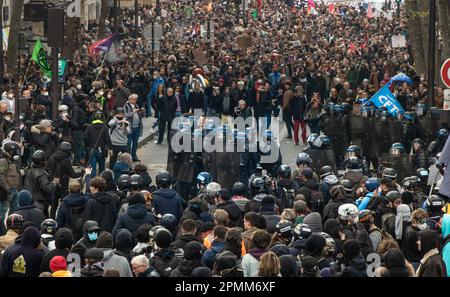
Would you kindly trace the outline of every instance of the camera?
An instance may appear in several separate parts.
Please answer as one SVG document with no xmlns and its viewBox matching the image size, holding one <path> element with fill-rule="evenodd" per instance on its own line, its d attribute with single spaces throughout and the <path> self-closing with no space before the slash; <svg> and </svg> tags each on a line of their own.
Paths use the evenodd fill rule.
<svg viewBox="0 0 450 297">
<path fill-rule="evenodd" d="M 241 115 L 241 109 L 239 107 L 235 107 L 234 111 L 236 115 Z"/>
</svg>

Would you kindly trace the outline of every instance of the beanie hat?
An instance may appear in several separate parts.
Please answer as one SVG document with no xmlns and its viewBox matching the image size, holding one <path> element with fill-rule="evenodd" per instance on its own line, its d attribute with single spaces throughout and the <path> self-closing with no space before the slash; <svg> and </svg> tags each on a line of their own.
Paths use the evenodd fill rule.
<svg viewBox="0 0 450 297">
<path fill-rule="evenodd" d="M 356 240 L 352 239 L 347 241 L 346 241 L 343 246 L 343 253 L 345 258 L 347 259 L 351 259 L 359 255 L 360 253 L 360 248 Z"/>
<path fill-rule="evenodd" d="M 313 170 L 310 168 L 304 168 L 301 174 L 306 178 L 309 179 L 313 177 Z"/>
<path fill-rule="evenodd" d="M 155 241 L 156 245 L 160 248 L 167 248 L 169 247 L 171 242 L 172 242 L 172 235 L 169 230 L 165 229 L 158 229 L 155 235 Z"/>
<path fill-rule="evenodd" d="M 301 264 L 303 269 L 303 273 L 306 275 L 313 276 L 318 276 L 319 272 L 319 269 L 317 265 L 317 261 L 314 257 L 310 256 L 306 256 L 302 259 Z"/>
<path fill-rule="evenodd" d="M 67 228 L 61 228 L 56 232 L 55 239 L 55 247 L 58 249 L 69 249 L 71 248 L 74 241 L 74 239 L 73 234 L 71 230 Z"/>
<path fill-rule="evenodd" d="M 102 261 L 104 256 L 104 254 L 102 250 L 94 247 L 87 250 L 85 254 L 85 258 L 98 261 Z"/>
<path fill-rule="evenodd" d="M 105 231 L 100 234 L 97 240 L 96 247 L 99 248 L 103 248 L 110 249 L 114 248 L 114 244 L 113 237 L 111 234 L 111 233 Z"/>
<path fill-rule="evenodd" d="M 317 233 L 312 233 L 308 238 L 305 243 L 304 251 L 305 250 L 307 255 L 313 256 L 319 256 L 321 253 L 326 244 L 326 239 L 321 235 Z"/>
<path fill-rule="evenodd" d="M 67 263 L 65 258 L 61 256 L 54 256 L 50 261 L 50 269 L 52 273 L 56 271 L 62 270 L 66 270 L 67 268 Z"/>
<path fill-rule="evenodd" d="M 197 267 L 192 270 L 191 277 L 202 277 L 200 278 L 208 277 L 212 277 L 212 272 L 210 268 L 206 267 Z"/>
<path fill-rule="evenodd" d="M 271 195 L 266 195 L 261 201 L 261 212 L 270 211 L 274 211 L 274 208 L 275 202 Z"/>
<path fill-rule="evenodd" d="M 304 217 L 303 223 L 308 225 L 310 228 L 312 232 L 322 232 L 322 221 L 320 213 L 316 212 L 312 212 Z"/>
<path fill-rule="evenodd" d="M 196 241 L 192 241 L 188 243 L 187 243 L 184 249 L 184 255 L 186 260 L 200 260 L 202 256 L 203 252 L 203 248 L 202 244 Z"/>
<path fill-rule="evenodd" d="M 19 207 L 28 206 L 28 205 L 32 205 L 33 203 L 32 197 L 30 192 L 26 190 L 22 190 L 18 193 L 17 200 L 18 198 L 18 203 Z"/>
<path fill-rule="evenodd" d="M 145 204 L 145 199 L 142 194 L 138 193 L 138 194 L 131 195 L 129 198 L 129 205 L 140 204 Z"/>
</svg>

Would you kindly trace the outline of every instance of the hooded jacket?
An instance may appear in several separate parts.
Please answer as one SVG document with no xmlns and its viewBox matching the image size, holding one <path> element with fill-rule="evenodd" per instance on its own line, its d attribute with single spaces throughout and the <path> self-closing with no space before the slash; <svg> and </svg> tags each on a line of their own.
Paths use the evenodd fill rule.
<svg viewBox="0 0 450 297">
<path fill-rule="evenodd" d="M 36 277 L 39 275 L 40 267 L 44 254 L 42 251 L 37 250 L 38 246 L 40 245 L 41 239 L 39 230 L 35 227 L 31 226 L 26 228 L 22 236 L 17 238 L 14 244 L 7 248 L 4 253 L 1 263 L 2 268 L 1 270 L 4 277 Z"/>
<path fill-rule="evenodd" d="M 69 254 L 73 244 L 73 235 L 69 230 L 61 229 L 57 232 L 57 236 L 55 236 L 55 246 L 56 248 L 46 253 L 43 258 L 40 268 L 40 272 L 50 272 L 50 262 L 53 257 L 57 256 L 61 256 L 66 259 Z"/>
<path fill-rule="evenodd" d="M 32 168 L 27 168 L 26 171 L 24 183 L 24 189 L 29 191 L 32 195 L 34 201 L 51 201 L 53 193 L 55 190 L 56 185 L 52 181 L 49 174 L 43 166 L 34 164 L 30 167 Z"/>
<path fill-rule="evenodd" d="M 88 125 L 83 135 L 86 148 L 91 149 L 101 148 L 103 149 L 111 147 L 111 140 L 108 131 L 108 129 L 103 122 L 99 122 L 94 124 Z"/>
<path fill-rule="evenodd" d="M 341 276 L 342 277 L 367 277 L 366 268 L 366 261 L 364 257 L 360 254 L 359 254 L 348 261 L 346 266 L 343 270 Z"/>
<path fill-rule="evenodd" d="M 174 215 L 177 219 L 178 222 L 183 215 L 182 199 L 175 190 L 171 189 L 159 189 L 153 193 L 153 201 L 152 203 L 156 214 L 160 214 L 162 215 L 168 213 Z"/>
<path fill-rule="evenodd" d="M 225 210 L 229 215 L 230 225 L 230 227 L 243 227 L 243 217 L 242 212 L 238 205 L 232 201 L 230 199 L 229 201 L 225 201 L 220 204 L 217 205 L 217 208 Z"/>
<path fill-rule="evenodd" d="M 402 243 L 402 249 L 405 255 L 406 260 L 410 262 L 419 262 L 421 258 L 421 255 L 418 249 L 417 243 L 419 236 L 420 229 L 415 226 L 411 225 L 407 227 L 405 231 L 404 236 Z"/>
<path fill-rule="evenodd" d="M 32 139 L 35 150 L 41 150 L 45 152 L 47 158 L 49 158 L 57 149 L 59 141 L 59 136 L 55 133 L 50 134 L 42 132 L 38 125 L 36 125 L 31 127 Z"/>
<path fill-rule="evenodd" d="M 133 277 L 133 275 L 130 266 L 127 259 L 124 257 L 116 254 L 114 250 L 110 249 L 103 249 L 104 256 L 103 261 L 104 266 L 104 270 L 111 269 L 115 269 L 119 271 L 120 277 Z"/>
<path fill-rule="evenodd" d="M 184 249 L 187 243 L 191 242 L 192 241 L 196 241 L 200 243 L 202 243 L 202 241 L 195 236 L 191 234 L 180 235 L 174 242 L 172 242 L 170 246 L 175 249 Z"/>
<path fill-rule="evenodd" d="M 74 171 L 70 158 L 69 154 L 61 150 L 57 150 L 49 159 L 48 166 L 50 174 L 54 177 L 60 178 L 61 187 L 65 190 L 68 188 L 69 182 L 69 178 L 79 178 L 83 176 L 82 172 L 78 173 Z"/>
<path fill-rule="evenodd" d="M 3 189 L 8 192 L 10 191 L 10 188 L 18 188 L 20 179 L 19 172 L 19 171 L 16 164 L 15 163 L 9 155 L 5 153 L 3 153 L 0 159 L 0 189 Z"/>
<path fill-rule="evenodd" d="M 90 197 L 79 193 L 71 193 L 64 198 L 63 198 L 58 209 L 56 217 L 56 222 L 60 228 L 65 227 L 70 229 L 73 231 L 75 240 L 79 240 L 83 236 L 82 229 L 82 224 L 78 227 L 74 216 L 80 215 L 81 218 L 84 214 L 84 211 L 87 203 Z"/>
<path fill-rule="evenodd" d="M 446 268 L 447 272 L 447 276 L 450 276 L 450 224 L 450 215 L 446 213 L 443 217 L 441 229 L 442 229 L 443 244 L 442 255 Z"/>
<path fill-rule="evenodd" d="M 91 220 L 98 222 L 99 226 L 102 231 L 112 232 L 114 226 L 117 219 L 118 207 L 118 201 L 116 201 L 114 197 L 110 195 L 105 192 L 97 192 L 91 196 L 86 205 L 84 216 L 84 222 Z"/>
<path fill-rule="evenodd" d="M 129 205 L 126 213 L 119 213 L 118 217 L 113 229 L 112 233 L 115 238 L 119 229 L 126 229 L 131 232 L 133 239 L 134 243 L 137 243 L 136 234 L 139 227 L 144 224 L 149 224 L 152 226 L 156 225 L 153 215 L 149 213 L 143 204 L 138 203 L 138 204 Z"/>
<path fill-rule="evenodd" d="M 217 239 L 212 242 L 211 248 L 206 251 L 205 252 L 202 257 L 202 263 L 207 267 L 211 269 L 213 269 L 216 258 L 216 255 L 221 252 L 224 248 L 226 244 L 221 240 Z"/>
<path fill-rule="evenodd" d="M 420 264 L 416 272 L 416 276 L 421 277 L 443 277 L 447 276 L 446 266 L 439 252 L 438 247 L 439 234 L 433 230 L 426 230 L 421 232 L 419 236 L 421 243 L 421 249 L 422 259 L 420 260 Z"/>
<path fill-rule="evenodd" d="M 24 221 L 29 221 L 34 222 L 37 226 L 41 226 L 41 224 L 46 218 L 42 210 L 37 208 L 33 205 L 26 205 L 19 208 L 15 211 L 15 214 L 19 214 L 23 217 Z"/>
</svg>

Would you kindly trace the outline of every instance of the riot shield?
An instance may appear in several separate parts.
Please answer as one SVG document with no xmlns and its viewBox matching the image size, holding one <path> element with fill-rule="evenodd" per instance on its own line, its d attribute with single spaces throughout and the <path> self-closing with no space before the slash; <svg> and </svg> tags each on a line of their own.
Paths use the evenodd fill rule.
<svg viewBox="0 0 450 297">
<path fill-rule="evenodd" d="M 388 123 L 379 119 L 374 119 L 373 124 L 373 131 L 375 134 L 373 138 L 374 138 L 374 146 L 376 150 L 376 156 L 380 156 L 384 153 L 388 153 L 390 149 L 391 143 L 389 131 L 389 127 Z"/>
<path fill-rule="evenodd" d="M 406 177 L 412 176 L 413 174 L 413 166 L 410 157 L 411 156 L 406 154 L 398 155 L 394 155 L 386 153 L 385 152 L 382 156 L 381 160 L 381 164 L 384 168 L 389 167 L 395 169 L 397 172 L 397 181 L 400 182 Z"/>
<path fill-rule="evenodd" d="M 195 153 L 182 151 L 180 152 L 176 152 L 173 150 L 171 141 L 173 133 L 177 133 L 174 130 L 170 135 L 169 146 L 168 144 L 168 149 L 167 170 L 175 180 L 185 182 L 192 182 L 194 178 L 195 164 L 196 160 Z"/>
<path fill-rule="evenodd" d="M 387 133 L 389 133 L 390 137 L 390 143 L 392 144 L 398 142 L 403 142 L 403 133 L 402 124 L 399 120 L 395 119 L 389 119 L 388 122 L 388 130 L 384 132 Z"/>
<path fill-rule="evenodd" d="M 366 132 L 365 129 L 365 121 L 367 121 L 367 119 L 359 116 L 353 116 L 350 121 L 351 131 L 351 142 L 361 147 L 363 142 L 364 136 Z"/>
<path fill-rule="evenodd" d="M 332 147 L 334 151 L 336 156 L 343 158 L 350 143 L 350 141 L 348 133 L 348 124 L 347 119 L 344 115 L 340 117 L 334 117 L 334 121 L 335 125 L 334 124 L 333 129 L 337 130 L 337 132 L 336 136 L 332 137 L 331 138 Z"/>
<path fill-rule="evenodd" d="M 428 147 L 429 144 L 435 139 L 436 139 L 436 133 L 439 129 L 443 128 L 439 118 L 429 117 L 419 117 L 417 121 L 419 133 L 419 137 L 423 140 L 424 144 L 424 147 Z"/>
<path fill-rule="evenodd" d="M 313 162 L 312 161 L 311 168 L 312 168 L 314 172 L 318 173 L 320 169 L 324 166 L 328 165 L 332 167 L 335 174 L 337 174 L 335 158 L 335 156 L 334 152 L 330 149 L 322 150 L 318 150 L 308 149 L 304 151 L 309 155 Z"/>
<path fill-rule="evenodd" d="M 238 152 L 216 152 L 216 157 L 215 155 L 216 160 L 217 172 L 217 182 L 224 188 L 231 189 L 234 183 L 236 182 L 240 175 L 240 160 Z"/>
</svg>

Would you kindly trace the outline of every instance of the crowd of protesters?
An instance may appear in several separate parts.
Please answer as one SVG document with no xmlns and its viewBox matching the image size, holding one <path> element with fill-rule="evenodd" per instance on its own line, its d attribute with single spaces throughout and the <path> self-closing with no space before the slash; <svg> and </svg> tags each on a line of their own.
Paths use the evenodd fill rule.
<svg viewBox="0 0 450 297">
<path fill-rule="evenodd" d="M 0 162 L 1 276 L 160 277 L 257 276 L 278 277 L 448 276 L 450 257 L 447 244 L 450 231 L 450 218 L 446 211 L 446 197 L 422 193 L 422 189 L 398 184 L 395 175 L 384 174 L 381 179 L 361 175 L 355 183 L 328 168 L 315 173 L 308 158 L 297 159 L 297 169 L 283 165 L 270 177 L 253 177 L 247 185 L 236 181 L 231 189 L 223 188 L 206 173 L 197 178 L 198 196 L 188 202 L 171 188 L 173 181 L 168 172 L 159 172 L 155 184 L 136 154 L 138 141 L 143 132 L 143 117 L 157 117 L 153 128 L 158 130 L 157 144 L 161 144 L 172 120 L 200 108 L 205 116 L 277 116 L 281 114 L 293 143 L 307 145 L 307 125 L 311 133 L 321 133 L 320 115 L 326 103 L 350 103 L 369 98 L 401 71 L 413 79 L 413 84 L 396 86 L 394 90 L 406 111 L 428 100 L 426 76 L 414 71 L 410 48 L 392 48 L 389 41 L 393 34 L 407 34 L 404 19 L 382 15 L 369 19 L 364 5 L 335 5 L 332 12 L 328 5 L 317 4 L 317 14 L 287 1 L 253 2 L 237 18 L 234 4 L 213 3 L 196 1 L 195 6 L 179 1 L 162 2 L 157 20 L 163 26 L 164 34 L 159 51 L 153 54 L 142 30 L 157 16 L 153 7 L 142 8 L 141 29 L 135 33 L 132 11 L 122 10 L 118 33 L 109 21 L 108 33 L 116 33 L 116 42 L 106 55 L 89 56 L 88 47 L 96 41 L 98 26 L 94 21 L 80 31 L 80 46 L 64 73 L 63 94 L 56 119 L 51 117 L 52 103 L 48 80 L 32 62 L 28 68 L 29 56 L 21 59 L 21 96 L 27 104 L 20 116 L 20 139 L 13 131 L 16 99 L 11 85 L 5 84 L 0 105 L 0 138 L 3 142 Z M 215 41 L 207 44 L 198 27 L 209 20 L 213 23 Z M 207 63 L 201 66 L 193 53 L 199 49 L 206 51 Z M 436 107 L 442 108 L 443 92 L 437 86 L 434 101 Z M 250 35 L 251 44 L 243 47 L 237 44 L 238 35 Z M 379 255 L 380 262 L 373 271 L 367 268 L 372 254 Z M 204 80 L 192 83 L 191 76 L 196 70 Z M 18 167 L 19 156 L 23 168 Z"/>
</svg>

